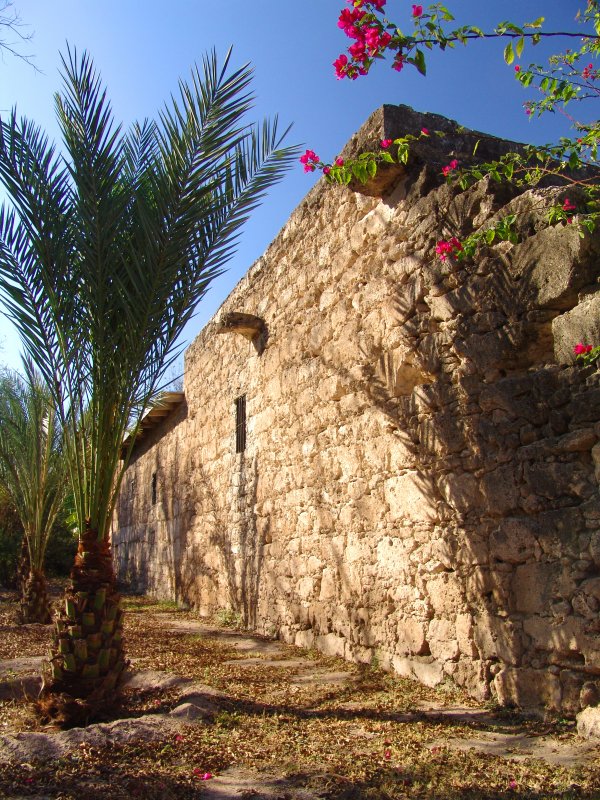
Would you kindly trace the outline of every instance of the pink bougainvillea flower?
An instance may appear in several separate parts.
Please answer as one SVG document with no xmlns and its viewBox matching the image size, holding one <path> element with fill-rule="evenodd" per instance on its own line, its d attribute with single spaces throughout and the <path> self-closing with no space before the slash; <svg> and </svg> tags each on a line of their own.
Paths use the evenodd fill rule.
<svg viewBox="0 0 600 800">
<path fill-rule="evenodd" d="M 586 345 L 582 343 L 578 343 L 574 346 L 573 351 L 575 355 L 579 355 L 586 354 L 592 351 L 593 347 L 592 345 Z"/>
<path fill-rule="evenodd" d="M 575 205 L 567 198 L 565 198 L 562 208 L 565 212 L 569 212 L 577 210 L 576 209 L 576 205 Z"/>
<path fill-rule="evenodd" d="M 344 159 L 341 157 L 339 157 L 335 159 L 335 165 L 338 166 L 343 166 L 344 164 Z"/>
<path fill-rule="evenodd" d="M 184 741 L 184 737 L 181 735 L 179 734 L 175 736 L 175 741 L 179 743 L 183 741 Z"/>
<path fill-rule="evenodd" d="M 366 12 L 357 8 L 351 9 L 342 9 L 338 22 L 338 27 L 344 31 L 349 38 L 356 38 L 361 34 L 356 24 L 358 22 L 365 16 Z"/>
<path fill-rule="evenodd" d="M 403 68 L 405 59 L 402 53 L 398 53 L 396 56 L 392 65 L 392 68 L 396 71 L 400 72 Z"/>
<path fill-rule="evenodd" d="M 329 175 L 331 171 L 330 167 L 328 166 L 327 166 L 323 168 L 323 172 L 325 175 Z"/>
<path fill-rule="evenodd" d="M 313 162 L 318 162 L 319 159 L 315 152 L 309 149 L 307 149 L 305 153 L 299 159 L 302 164 L 307 164 L 312 161 Z"/>
<path fill-rule="evenodd" d="M 516 73 L 518 73 L 522 70 L 521 69 L 520 65 L 515 65 L 514 69 Z"/>
<path fill-rule="evenodd" d="M 458 161 L 454 158 L 449 164 L 443 167 L 442 170 L 443 175 L 446 177 L 452 172 L 458 168 Z"/>
<path fill-rule="evenodd" d="M 208 780 L 214 777 L 213 776 L 210 772 L 204 772 L 199 768 L 194 768 L 193 772 L 194 776 L 198 777 L 201 780 Z"/>
<path fill-rule="evenodd" d="M 513 779 L 511 779 L 508 785 L 511 790 L 513 790 L 517 788 L 518 786 L 517 782 Z"/>
<path fill-rule="evenodd" d="M 387 759 L 391 759 L 391 751 L 390 749 L 386 749 L 384 752 L 384 758 Z"/>
<path fill-rule="evenodd" d="M 390 147 L 394 140 L 390 139 L 384 139 L 380 141 L 380 146 L 382 149 L 386 149 Z"/>
<path fill-rule="evenodd" d="M 363 40 L 357 40 L 354 44 L 349 47 L 348 50 L 354 61 L 360 62 L 364 62 L 368 60 L 368 56 L 366 52 L 366 42 Z"/>
<path fill-rule="evenodd" d="M 456 237 L 453 237 L 449 240 L 441 240 L 436 243 L 436 252 L 439 256 L 441 261 L 445 261 L 449 255 L 452 255 L 463 250 L 462 244 L 460 242 Z"/>
<path fill-rule="evenodd" d="M 341 54 L 333 63 L 335 69 L 335 73 L 338 80 L 343 78 L 348 75 L 348 58 L 345 54 Z"/>
<path fill-rule="evenodd" d="M 412 15 L 414 18 L 418 18 L 422 16 L 423 14 L 423 6 L 421 5 L 413 5 L 412 8 Z"/>
<path fill-rule="evenodd" d="M 430 136 L 429 131 L 427 128 L 423 127 L 420 132 L 421 132 L 421 134 L 425 136 Z"/>
<path fill-rule="evenodd" d="M 378 11 L 382 11 L 386 3 L 386 0 L 371 0 L 372 5 L 376 7 Z"/>
</svg>

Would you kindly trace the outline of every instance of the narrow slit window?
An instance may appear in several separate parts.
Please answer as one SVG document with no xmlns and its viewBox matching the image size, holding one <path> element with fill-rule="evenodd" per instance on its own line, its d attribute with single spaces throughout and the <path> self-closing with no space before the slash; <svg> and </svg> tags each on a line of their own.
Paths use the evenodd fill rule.
<svg viewBox="0 0 600 800">
<path fill-rule="evenodd" d="M 245 451 L 246 447 L 246 395 L 242 395 L 235 400 L 236 410 L 236 453 L 241 453 Z"/>
<path fill-rule="evenodd" d="M 157 501 L 157 474 L 155 471 L 152 475 L 152 482 L 151 491 L 152 501 L 152 505 L 155 505 Z"/>
</svg>

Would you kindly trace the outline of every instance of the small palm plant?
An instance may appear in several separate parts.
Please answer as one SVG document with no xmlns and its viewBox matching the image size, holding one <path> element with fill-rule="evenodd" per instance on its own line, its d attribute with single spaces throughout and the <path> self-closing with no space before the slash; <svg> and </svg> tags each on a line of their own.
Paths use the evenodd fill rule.
<svg viewBox="0 0 600 800">
<path fill-rule="evenodd" d="M 155 121 L 135 125 L 126 133 L 115 124 L 102 84 L 88 55 L 69 51 L 63 62 L 64 91 L 55 99 L 66 154 L 60 155 L 38 127 L 14 113 L 0 125 L 0 176 L 11 201 L 0 210 L 0 286 L 8 313 L 18 329 L 25 348 L 52 389 L 62 423 L 70 434 L 65 440 L 80 535 L 79 548 L 60 618 L 52 661 L 54 697 L 63 697 L 70 714 L 87 718 L 113 699 L 126 663 L 122 634 L 122 613 L 113 573 L 109 531 L 117 494 L 136 437 L 132 435 L 121 462 L 123 436 L 132 425 L 134 432 L 178 352 L 177 339 L 215 276 L 219 274 L 234 251 L 239 230 L 268 188 L 281 178 L 297 155 L 297 148 L 281 148 L 276 122 L 249 127 L 244 118 L 252 103 L 249 67 L 229 72 L 229 54 L 221 69 L 214 54 L 207 56 Z"/>
<path fill-rule="evenodd" d="M 21 616 L 24 623 L 48 623 L 51 619 L 44 569 L 44 560 L 48 541 L 56 518 L 63 505 L 68 486 L 66 464 L 63 454 L 62 431 L 57 416 L 52 395 L 29 360 L 24 360 L 24 378 L 15 373 L 4 372 L 0 378 L 0 483 L 10 497 L 23 527 L 24 535 L 19 572 L 21 588 Z"/>
</svg>

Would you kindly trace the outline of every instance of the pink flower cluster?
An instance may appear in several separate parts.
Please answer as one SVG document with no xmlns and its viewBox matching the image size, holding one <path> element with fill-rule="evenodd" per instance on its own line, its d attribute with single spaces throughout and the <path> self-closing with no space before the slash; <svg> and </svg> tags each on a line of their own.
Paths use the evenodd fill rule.
<svg viewBox="0 0 600 800">
<path fill-rule="evenodd" d="M 304 166 L 304 172 L 313 172 L 320 160 L 314 151 L 307 149 L 305 153 L 301 156 L 299 160 Z"/>
<path fill-rule="evenodd" d="M 394 70 L 399 72 L 403 69 L 404 65 L 405 58 L 402 53 L 403 52 L 398 52 L 395 57 L 392 66 Z"/>
<path fill-rule="evenodd" d="M 576 206 L 566 197 L 563 203 L 562 210 L 566 212 L 568 215 L 566 220 L 568 224 L 572 224 L 572 212 L 576 211 Z"/>
<path fill-rule="evenodd" d="M 457 253 L 463 250 L 463 248 L 460 242 L 456 237 L 452 237 L 451 239 L 438 241 L 436 247 L 436 252 L 439 256 L 441 261 L 445 261 L 448 256 L 453 256 Z"/>
<path fill-rule="evenodd" d="M 442 170 L 443 175 L 446 177 L 458 168 L 458 161 L 454 158 L 449 164 L 443 167 Z"/>
<path fill-rule="evenodd" d="M 573 351 L 575 355 L 583 355 L 588 353 L 593 350 L 593 345 L 586 345 L 582 343 L 578 343 L 574 346 Z"/>
<path fill-rule="evenodd" d="M 594 80 L 598 78 L 599 72 L 596 70 L 594 70 L 594 65 L 590 62 L 582 71 L 582 78 L 586 80 Z"/>
<path fill-rule="evenodd" d="M 391 35 L 380 25 L 364 25 L 362 21 L 367 13 L 362 7 L 366 5 L 374 6 L 378 12 L 382 10 L 386 0 L 375 0 L 369 4 L 361 0 L 356 4 L 351 0 L 347 1 L 354 7 L 350 9 L 342 9 L 337 25 L 348 37 L 356 40 L 348 49 L 351 60 L 343 53 L 333 62 L 337 79 L 348 77 L 354 80 L 360 75 L 366 74 L 368 61 L 384 51 L 392 39 Z"/>
<path fill-rule="evenodd" d="M 423 14 L 423 6 L 421 5 L 412 5 L 412 14 L 413 18 L 417 19 L 421 17 Z"/>
</svg>

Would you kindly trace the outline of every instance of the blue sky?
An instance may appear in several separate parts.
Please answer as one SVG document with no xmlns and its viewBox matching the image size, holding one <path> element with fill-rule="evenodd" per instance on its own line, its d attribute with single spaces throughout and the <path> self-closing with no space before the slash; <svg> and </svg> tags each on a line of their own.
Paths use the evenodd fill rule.
<svg viewBox="0 0 600 800">
<path fill-rule="evenodd" d="M 278 114 L 283 125 L 294 123 L 289 141 L 313 148 L 324 160 L 331 160 L 372 111 L 383 103 L 405 103 L 417 109 L 450 116 L 466 126 L 511 139 L 542 143 L 568 132 L 568 122 L 559 115 L 529 122 L 522 105 L 528 96 L 514 79 L 513 68 L 503 64 L 501 44 L 482 41 L 450 53 L 430 55 L 427 79 L 407 68 L 400 74 L 392 71 L 387 63 L 378 63 L 369 76 L 353 82 L 336 80 L 331 63 L 350 43 L 335 24 L 345 0 L 305 0 L 301 2 L 261 0 L 230 0 L 224 4 L 193 0 L 102 0 L 14 0 L 32 38 L 22 49 L 32 53 L 39 72 L 7 54 L 0 62 L 0 111 L 4 113 L 15 106 L 57 139 L 52 94 L 60 87 L 59 52 L 67 43 L 90 52 L 106 84 L 116 118 L 127 125 L 137 118 L 153 117 L 176 88 L 178 77 L 187 77 L 191 66 L 213 47 L 222 56 L 232 44 L 234 66 L 250 61 L 255 69 L 256 118 Z M 186 333 L 189 342 L 208 320 L 255 259 L 260 256 L 317 178 L 303 173 L 299 164 L 269 196 L 245 229 L 240 246 L 225 275 L 215 282 Z M 585 3 L 574 0 L 501 0 L 446 0 L 458 20 L 486 28 L 506 18 L 519 24 L 545 15 L 548 30 L 574 30 L 576 10 Z M 3 317 L 0 321 L 0 361 L 17 368 L 19 343 Z M 388 0 L 388 16 L 408 30 L 412 1 Z M 543 47 L 526 49 L 520 63 L 543 60 Z"/>
</svg>

